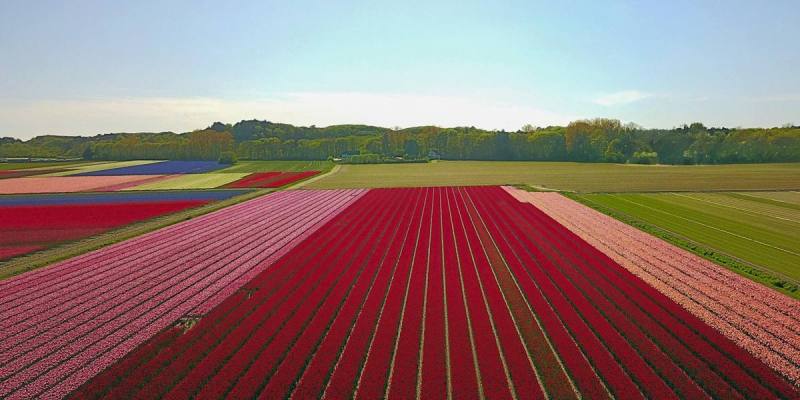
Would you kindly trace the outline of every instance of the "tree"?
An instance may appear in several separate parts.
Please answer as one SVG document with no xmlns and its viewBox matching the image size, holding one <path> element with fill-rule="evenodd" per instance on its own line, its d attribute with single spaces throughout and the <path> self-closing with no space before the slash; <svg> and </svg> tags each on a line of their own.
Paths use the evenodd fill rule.
<svg viewBox="0 0 800 400">
<path fill-rule="evenodd" d="M 404 141 L 404 153 L 408 156 L 414 158 L 420 157 L 419 156 L 419 146 L 417 141 L 413 139 L 409 139 Z"/>
<path fill-rule="evenodd" d="M 640 164 L 658 164 L 658 154 L 655 152 L 642 151 L 638 151 L 633 154 L 632 158 L 632 162 Z"/>
<path fill-rule="evenodd" d="M 580 161 L 591 161 L 591 145 L 590 136 L 592 131 L 592 127 L 588 120 L 571 122 L 567 127 L 565 133 L 565 143 L 568 156 L 571 160 Z"/>
<path fill-rule="evenodd" d="M 393 130 L 386 128 L 364 125 L 335 125 L 322 128 L 314 126 L 304 127 L 258 120 L 242 121 L 232 125 L 216 121 L 207 129 L 184 133 L 161 132 L 104 134 L 92 137 L 40 136 L 26 141 L 10 138 L 0 138 L 0 157 L 21 157 L 90 158 L 96 160 L 166 159 L 189 159 L 218 160 L 226 152 L 233 152 L 240 159 L 287 160 L 324 160 L 331 156 L 363 154 L 376 154 L 382 160 L 397 156 L 421 157 L 430 153 L 430 158 L 457 160 L 535 160 L 601 162 L 655 162 L 671 164 L 711 163 L 800 162 L 800 127 L 792 125 L 767 129 L 709 128 L 698 122 L 671 129 L 646 129 L 631 123 L 623 125 L 616 119 L 575 120 L 565 127 L 557 126 L 535 128 L 528 124 L 518 132 L 490 131 L 469 127 L 444 128 L 433 126 L 424 126 Z"/>
<path fill-rule="evenodd" d="M 365 146 L 367 153 L 374 154 L 379 154 L 383 153 L 383 143 L 381 139 L 375 138 L 367 141 Z"/>
<path fill-rule="evenodd" d="M 236 163 L 237 162 L 237 158 L 236 154 L 232 151 L 225 151 L 221 153 L 220 154 L 218 161 L 221 164 L 229 164 L 231 165 Z"/>
<path fill-rule="evenodd" d="M 625 163 L 625 156 L 623 152 L 622 145 L 622 140 L 618 138 L 610 141 L 604 154 L 604 159 L 606 162 L 621 163 Z"/>
</svg>

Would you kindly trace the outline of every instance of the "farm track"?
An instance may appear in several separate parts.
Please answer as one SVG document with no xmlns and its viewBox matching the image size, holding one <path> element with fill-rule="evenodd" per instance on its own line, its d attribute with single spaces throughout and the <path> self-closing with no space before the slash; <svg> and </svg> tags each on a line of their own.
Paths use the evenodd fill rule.
<svg viewBox="0 0 800 400">
<path fill-rule="evenodd" d="M 361 191 L 290 191 L 262 197 L 62 262 L 49 268 L 0 282 L 0 323 L 4 327 L 0 346 L 0 396 L 11 398 L 31 397 L 45 393 L 59 397 L 65 395 L 148 338 L 185 315 L 204 313 L 229 296 L 240 286 L 265 269 L 291 247 L 302 241 L 311 229 L 317 228 L 361 195 Z"/>
<path fill-rule="evenodd" d="M 797 388 L 773 369 L 777 367 L 739 346 L 740 339 L 721 331 L 664 285 L 632 270 L 629 262 L 602 246 L 611 258 L 589 244 L 598 242 L 567 221 L 562 225 L 547 214 L 563 220 L 553 203 L 540 202 L 543 210 L 519 201 L 499 187 L 370 190 L 273 263 L 212 308 L 190 329 L 175 325 L 148 334 L 154 336 L 71 394 L 76 398 L 254 398 L 382 398 L 682 398 L 791 398 L 800 395 Z M 754 311 L 763 334 L 791 347 L 791 320 L 783 320 L 767 327 L 768 317 L 792 318 L 797 303 L 765 301 Z M 728 276 L 718 271 L 707 279 L 722 279 Z M 620 237 L 614 246 L 636 242 Z M 518 199 L 527 200 L 526 195 L 510 190 Z M 721 291 L 691 294 L 717 296 Z"/>
</svg>

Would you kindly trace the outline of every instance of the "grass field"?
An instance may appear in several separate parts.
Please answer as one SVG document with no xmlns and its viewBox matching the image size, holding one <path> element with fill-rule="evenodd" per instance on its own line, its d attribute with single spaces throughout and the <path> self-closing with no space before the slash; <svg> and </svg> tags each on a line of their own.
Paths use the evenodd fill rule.
<svg viewBox="0 0 800 400">
<path fill-rule="evenodd" d="M 788 164 L 763 164 L 700 166 L 653 166 L 610 164 L 590 164 L 559 162 L 502 162 L 480 161 L 440 161 L 424 164 L 342 165 L 338 172 L 309 184 L 307 188 L 319 189 L 329 188 L 396 187 L 465 185 L 525 184 L 536 187 L 582 192 L 714 191 L 757 190 L 800 190 L 800 163 Z"/>
<path fill-rule="evenodd" d="M 209 189 L 216 188 L 229 183 L 240 179 L 248 175 L 247 173 L 205 173 L 203 174 L 190 174 L 177 176 L 156 182 L 148 183 L 130 188 L 124 190 L 166 190 L 189 189 Z"/>
<path fill-rule="evenodd" d="M 775 202 L 779 205 L 787 206 L 791 208 L 796 208 L 800 207 L 800 191 L 787 191 L 783 192 L 770 192 L 748 193 L 740 193 L 737 195 L 750 199 L 760 201 Z"/>
<path fill-rule="evenodd" d="M 239 161 L 235 165 L 215 172 L 224 173 L 249 173 L 260 172 L 283 171 L 306 171 L 313 170 L 325 172 L 329 170 L 333 167 L 333 163 L 328 161 Z"/>
<path fill-rule="evenodd" d="M 773 201 L 761 194 L 715 193 L 667 193 L 661 194 L 587 194 L 575 196 L 590 205 L 597 205 L 637 219 L 688 239 L 708 248 L 721 252 L 795 281 L 800 281 L 800 241 L 796 238 L 800 229 L 800 211 L 796 204 Z"/>
<path fill-rule="evenodd" d="M 0 163 L 0 171 L 5 170 L 37 169 L 53 169 L 65 167 L 74 167 L 87 163 L 83 161 L 65 161 L 63 162 L 4 162 Z"/>
</svg>

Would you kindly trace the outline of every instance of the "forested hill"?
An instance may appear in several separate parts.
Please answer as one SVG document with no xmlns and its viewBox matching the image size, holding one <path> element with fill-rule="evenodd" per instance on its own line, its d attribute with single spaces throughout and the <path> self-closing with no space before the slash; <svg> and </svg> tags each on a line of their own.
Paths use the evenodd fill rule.
<svg viewBox="0 0 800 400">
<path fill-rule="evenodd" d="M 10 138 L 0 138 L 0 157 L 80 157 L 103 160 L 148 159 L 218 159 L 221 154 L 233 152 L 241 159 L 280 160 L 319 160 L 342 157 L 353 160 L 417 159 L 436 158 L 452 160 L 531 160 L 638 163 L 689 164 L 776 162 L 800 161 L 800 126 L 775 128 L 708 128 L 698 123 L 671 129 L 644 129 L 632 124 L 623 125 L 617 119 L 576 120 L 565 127 L 555 126 L 541 128 L 526 126 L 516 132 L 490 131 L 469 127 L 444 128 L 429 126 L 395 129 L 363 125 L 338 125 L 326 127 L 303 127 L 257 120 L 244 121 L 231 125 L 217 122 L 205 129 L 186 133 L 115 133 L 86 137 L 64 136 L 40 136 L 27 141 Z"/>
</svg>

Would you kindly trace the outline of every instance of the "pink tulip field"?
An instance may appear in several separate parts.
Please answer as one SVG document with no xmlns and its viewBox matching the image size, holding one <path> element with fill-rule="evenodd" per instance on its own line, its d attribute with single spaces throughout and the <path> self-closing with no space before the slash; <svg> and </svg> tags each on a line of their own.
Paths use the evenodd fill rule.
<svg viewBox="0 0 800 400">
<path fill-rule="evenodd" d="M 56 193 L 63 193 L 116 190 L 166 178 L 164 175 L 116 175 L 114 176 L 72 176 L 42 177 L 36 176 L 5 179 L 0 180 L 0 194 Z"/>
<path fill-rule="evenodd" d="M 143 342 L 182 317 L 201 315 L 229 296 L 323 224 L 361 196 L 361 190 L 295 191 L 271 194 L 178 224 L 35 271 L 0 282 L 0 398 L 62 397 Z"/>
<path fill-rule="evenodd" d="M 711 262 L 556 193 L 530 193 L 505 186 L 505 189 L 519 200 L 532 203 L 614 260 L 698 317 L 742 346 L 759 359 L 779 371 L 796 384 L 800 381 L 800 304 L 796 301 L 716 265 Z"/>
</svg>

